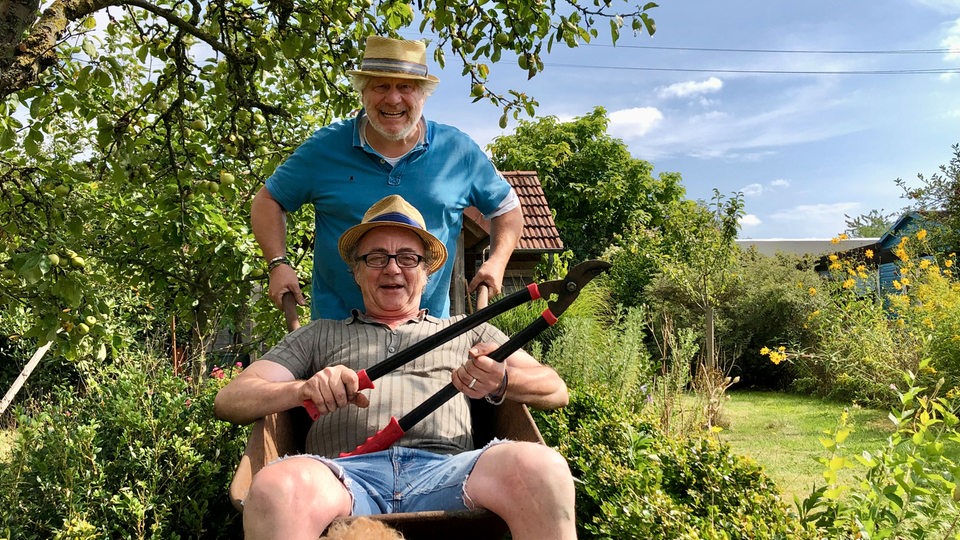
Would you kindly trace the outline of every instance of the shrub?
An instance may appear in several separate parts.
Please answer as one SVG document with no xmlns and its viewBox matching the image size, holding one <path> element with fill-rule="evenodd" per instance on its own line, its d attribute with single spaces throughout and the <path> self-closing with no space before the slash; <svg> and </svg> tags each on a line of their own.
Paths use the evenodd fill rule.
<svg viewBox="0 0 960 540">
<path fill-rule="evenodd" d="M 0 536 L 22 539 L 75 538 L 209 538 L 240 536 L 238 515 L 225 494 L 245 441 L 245 429 L 216 420 L 213 414 L 213 398 L 224 381 L 214 377 L 195 383 L 174 376 L 159 367 L 160 362 L 147 357 L 122 361 L 91 371 L 81 388 L 58 386 L 44 403 L 34 403 L 29 416 L 23 406 L 17 407 L 18 435 L 9 460 L 0 471 Z"/>
<path fill-rule="evenodd" d="M 730 375 L 740 375 L 743 385 L 775 389 L 786 389 L 795 374 L 772 364 L 759 353 L 760 348 L 772 344 L 789 344 L 792 348 L 805 349 L 815 344 L 818 338 L 807 321 L 807 316 L 824 304 L 823 294 L 819 296 L 814 293 L 821 285 L 821 279 L 811 271 L 799 269 L 800 262 L 797 258 L 784 256 L 768 257 L 749 250 L 740 257 L 740 272 L 742 276 L 728 302 L 720 311 L 722 322 L 723 344 L 726 344 L 727 354 L 735 363 Z"/>
<path fill-rule="evenodd" d="M 893 283 L 898 292 L 881 297 L 876 292 L 866 268 L 867 260 L 844 259 L 835 255 L 830 256 L 831 279 L 824 282 L 822 293 L 831 300 L 809 314 L 807 324 L 819 334 L 819 341 L 808 349 L 790 352 L 776 358 L 777 362 L 787 360 L 800 376 L 793 382 L 796 390 L 873 406 L 889 406 L 897 403 L 895 385 L 903 372 L 916 372 L 924 385 L 932 385 L 937 377 L 942 376 L 948 388 L 960 386 L 960 301 L 960 286 L 953 274 L 954 254 L 936 259 L 916 255 L 929 250 L 924 244 L 926 230 L 902 238 L 894 253 L 898 260 L 898 277 Z M 927 370 L 917 371 L 921 357 L 932 359 Z M 874 254 L 868 250 L 863 256 L 869 260 Z"/>
<path fill-rule="evenodd" d="M 725 444 L 702 438 L 668 439 L 626 407 L 605 396 L 604 388 L 584 388 L 571 392 L 571 402 L 566 408 L 550 412 L 536 412 L 538 423 L 546 441 L 566 456 L 577 483 L 577 524 L 579 537 L 585 539 L 665 538 L 676 539 L 800 539 L 808 537 L 800 523 L 781 501 L 774 485 L 751 460 L 734 455 Z"/>
<path fill-rule="evenodd" d="M 956 457 L 960 451 L 960 437 L 955 430 L 960 421 L 956 415 L 959 404 L 955 391 L 941 397 L 939 385 L 931 389 L 917 386 L 918 375 L 907 372 L 905 376 L 907 390 L 897 392 L 900 405 L 889 415 L 897 430 L 888 438 L 886 447 L 850 459 L 845 453 L 844 442 L 850 431 L 843 416 L 835 432 L 820 440 L 830 455 L 820 460 L 825 466 L 824 476 L 827 481 L 798 506 L 804 520 L 826 538 L 920 539 L 939 538 L 956 538 L 960 515 L 957 499 L 960 464 Z M 838 482 L 838 473 L 841 468 L 863 468 L 860 484 L 851 487 Z M 929 359 L 920 363 L 921 372 L 929 370 Z"/>
</svg>

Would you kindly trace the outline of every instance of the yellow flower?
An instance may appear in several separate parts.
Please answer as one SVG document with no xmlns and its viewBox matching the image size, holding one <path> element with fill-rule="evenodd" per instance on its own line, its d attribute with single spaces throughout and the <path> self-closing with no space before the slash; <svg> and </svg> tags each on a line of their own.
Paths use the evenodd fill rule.
<svg viewBox="0 0 960 540">
<path fill-rule="evenodd" d="M 842 287 L 845 289 L 849 289 L 855 286 L 856 281 L 852 278 L 848 278 L 842 283 Z"/>
<path fill-rule="evenodd" d="M 895 289 L 900 290 L 902 289 L 902 285 L 901 284 L 898 280 L 894 280 L 893 283 L 892 283 Z"/>
<path fill-rule="evenodd" d="M 947 269 L 948 268 L 952 267 L 953 263 L 953 261 L 949 259 L 948 259 L 944 261 L 944 265 Z"/>
<path fill-rule="evenodd" d="M 815 296 L 817 292 L 816 288 L 812 287 L 810 287 L 808 291 L 810 295 L 811 296 Z"/>
<path fill-rule="evenodd" d="M 905 277 L 901 277 L 900 281 L 903 286 L 907 286 L 911 283 L 910 282 L 909 278 Z"/>
<path fill-rule="evenodd" d="M 867 249 L 865 252 L 865 256 L 869 259 L 871 259 L 874 257 L 874 253 L 872 249 Z"/>
<path fill-rule="evenodd" d="M 765 346 L 760 349 L 760 354 L 763 355 L 767 355 L 771 352 L 769 348 Z"/>
<path fill-rule="evenodd" d="M 922 241 L 927 235 L 927 231 L 924 229 L 919 230 L 916 235 L 917 239 Z"/>
<path fill-rule="evenodd" d="M 828 257 L 831 262 L 835 262 L 838 260 L 838 256 L 835 254 L 830 254 L 829 257 Z"/>
<path fill-rule="evenodd" d="M 919 264 L 919 268 L 921 269 L 925 269 L 929 267 L 931 263 L 929 259 L 922 259 Z"/>
</svg>

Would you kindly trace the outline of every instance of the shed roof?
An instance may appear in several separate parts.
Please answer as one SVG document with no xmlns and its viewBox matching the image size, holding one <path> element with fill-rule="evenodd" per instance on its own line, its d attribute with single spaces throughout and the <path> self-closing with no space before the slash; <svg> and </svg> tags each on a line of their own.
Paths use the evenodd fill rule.
<svg viewBox="0 0 960 540">
<path fill-rule="evenodd" d="M 506 171 L 501 173 L 504 177 L 514 188 L 518 196 L 524 217 L 524 227 L 516 251 L 557 252 L 564 250 L 563 244 L 553 218 L 536 171 Z M 490 222 L 485 220 L 476 208 L 470 207 L 464 211 L 464 215 L 478 225 L 488 234 L 490 230 Z"/>
</svg>

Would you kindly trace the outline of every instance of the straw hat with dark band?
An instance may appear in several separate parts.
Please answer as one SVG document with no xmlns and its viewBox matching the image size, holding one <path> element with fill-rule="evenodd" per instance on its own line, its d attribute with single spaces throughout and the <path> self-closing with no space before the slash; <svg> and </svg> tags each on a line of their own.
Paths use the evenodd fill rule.
<svg viewBox="0 0 960 540">
<path fill-rule="evenodd" d="M 369 36 L 366 41 L 366 46 L 360 69 L 347 71 L 351 75 L 358 75 L 422 80 L 436 83 L 440 80 L 433 75 L 429 75 L 426 60 L 426 47 L 422 41 L 400 40 L 376 36 Z"/>
<path fill-rule="evenodd" d="M 427 230 L 421 213 L 401 197 L 397 195 L 390 195 L 377 202 L 368 209 L 360 223 L 346 230 L 339 239 L 338 246 L 341 257 L 351 267 L 357 262 L 349 259 L 351 250 L 355 247 L 364 234 L 377 227 L 387 226 L 405 228 L 417 234 L 423 241 L 427 250 L 425 255 L 427 264 L 426 269 L 429 275 L 443 267 L 448 255 L 444 244 Z"/>
</svg>

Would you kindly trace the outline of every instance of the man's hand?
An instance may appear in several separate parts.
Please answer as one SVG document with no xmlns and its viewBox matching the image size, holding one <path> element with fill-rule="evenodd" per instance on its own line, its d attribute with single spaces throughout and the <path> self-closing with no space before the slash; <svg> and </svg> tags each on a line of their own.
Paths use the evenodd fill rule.
<svg viewBox="0 0 960 540">
<path fill-rule="evenodd" d="M 363 394 L 359 393 L 359 380 L 356 372 L 344 366 L 338 365 L 325 368 L 301 384 L 299 391 L 301 401 L 309 400 L 313 402 L 319 414 L 324 415 L 351 404 L 361 408 L 369 407 L 369 399 Z"/>
<path fill-rule="evenodd" d="M 286 264 L 280 264 L 270 271 L 268 293 L 271 300 L 279 309 L 283 310 L 282 301 L 283 295 L 287 292 L 292 293 L 298 305 L 306 305 L 306 300 L 301 291 L 296 271 L 290 266 Z"/>
<path fill-rule="evenodd" d="M 494 360 L 486 355 L 498 348 L 496 343 L 478 343 L 471 348 L 469 352 L 471 358 L 454 371 L 452 375 L 452 383 L 458 390 L 473 399 L 479 399 L 489 394 L 494 394 L 499 390 L 504 378 L 504 374 L 506 367 L 504 363 Z"/>
<path fill-rule="evenodd" d="M 492 298 L 501 292 L 504 273 L 505 271 L 505 265 L 492 260 L 488 260 L 482 264 L 477 273 L 468 285 L 468 292 L 473 293 L 480 285 L 486 285 L 489 289 L 489 294 Z"/>
</svg>

